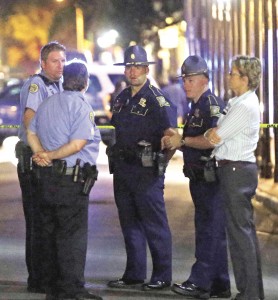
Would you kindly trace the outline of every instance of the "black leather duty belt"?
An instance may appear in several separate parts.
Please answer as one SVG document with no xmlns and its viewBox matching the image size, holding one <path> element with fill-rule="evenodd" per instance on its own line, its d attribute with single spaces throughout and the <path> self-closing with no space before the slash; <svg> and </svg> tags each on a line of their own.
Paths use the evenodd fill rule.
<svg viewBox="0 0 278 300">
<path fill-rule="evenodd" d="M 223 159 L 225 160 L 220 160 L 216 161 L 216 166 L 218 167 L 222 167 L 226 165 L 231 164 L 238 166 L 244 166 L 248 164 L 250 164 L 253 162 L 245 161 L 239 161 L 227 160 Z"/>
</svg>

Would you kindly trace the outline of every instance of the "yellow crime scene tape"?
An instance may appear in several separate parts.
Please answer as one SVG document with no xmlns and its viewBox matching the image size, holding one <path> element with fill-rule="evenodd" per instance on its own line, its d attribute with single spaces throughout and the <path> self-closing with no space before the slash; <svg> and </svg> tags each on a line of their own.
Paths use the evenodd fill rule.
<svg viewBox="0 0 278 300">
<path fill-rule="evenodd" d="M 260 126 L 260 128 L 278 128 L 278 123 L 274 123 L 270 124 L 266 123 L 261 123 Z M 4 125 L 0 125 L 0 129 L 7 129 L 14 128 L 18 128 L 21 126 L 19 125 L 8 125 L 2 124 Z M 97 128 L 102 129 L 114 129 L 114 126 L 110 125 L 98 125 Z M 181 124 L 176 127 L 178 128 L 183 128 L 184 126 L 184 124 Z"/>
</svg>

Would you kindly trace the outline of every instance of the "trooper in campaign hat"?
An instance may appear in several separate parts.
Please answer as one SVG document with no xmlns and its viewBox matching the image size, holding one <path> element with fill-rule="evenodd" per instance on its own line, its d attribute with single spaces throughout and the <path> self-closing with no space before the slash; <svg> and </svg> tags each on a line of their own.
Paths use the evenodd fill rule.
<svg viewBox="0 0 278 300">
<path fill-rule="evenodd" d="M 206 75 L 204 76 L 209 77 L 208 74 L 208 67 L 206 61 L 201 57 L 197 55 L 192 55 L 185 59 L 185 60 L 182 65 L 181 70 L 182 75 L 177 77 L 185 77 L 197 75 Z"/>
<path fill-rule="evenodd" d="M 191 268 L 189 276 L 181 283 L 174 283 L 171 290 L 186 297 L 201 299 L 218 298 L 230 298 L 231 294 L 227 255 L 227 245 L 225 229 L 225 214 L 221 204 L 224 203 L 223 195 L 219 184 L 215 177 L 209 179 L 205 170 L 205 160 L 208 161 L 212 158 L 212 145 L 205 139 L 204 134 L 208 128 L 216 127 L 218 120 L 225 105 L 224 101 L 212 93 L 209 87 L 209 73 L 207 64 L 203 58 L 197 55 L 193 55 L 186 58 L 181 67 L 181 75 L 187 98 L 191 100 L 191 106 L 190 111 L 186 117 L 182 136 L 177 132 L 174 137 L 162 137 L 162 144 L 165 148 L 172 149 L 181 149 L 183 153 L 183 170 L 185 177 L 189 178 L 189 186 L 191 197 L 195 207 L 195 213 L 194 220 L 196 241 L 195 246 L 196 259 Z"/>
<path fill-rule="evenodd" d="M 155 64 L 155 62 L 148 62 L 147 59 L 147 54 L 144 48 L 138 45 L 134 45 L 136 46 L 130 46 L 127 48 L 126 49 L 124 53 L 124 62 L 122 63 L 116 63 L 113 65 L 125 65 L 123 66 L 132 65 L 138 65 L 147 66 L 151 64 Z"/>
</svg>

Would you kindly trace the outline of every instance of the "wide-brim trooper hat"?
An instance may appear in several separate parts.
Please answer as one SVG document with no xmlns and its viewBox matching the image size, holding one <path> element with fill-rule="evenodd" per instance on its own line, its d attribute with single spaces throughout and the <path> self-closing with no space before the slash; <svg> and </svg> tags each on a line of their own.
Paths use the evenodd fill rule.
<svg viewBox="0 0 278 300">
<path fill-rule="evenodd" d="M 113 65 L 122 65 L 126 66 L 131 65 L 138 65 L 147 66 L 150 64 L 155 64 L 155 62 L 148 62 L 147 59 L 147 54 L 144 48 L 140 47 L 142 46 L 134 45 L 136 46 L 131 46 L 127 48 L 126 49 L 124 53 L 124 62 L 122 63 L 116 63 Z"/>
<path fill-rule="evenodd" d="M 192 55 L 185 59 L 185 60 L 182 65 L 181 70 L 181 75 L 177 77 L 185 77 L 197 75 L 205 75 L 207 78 L 209 72 L 207 64 L 205 60 L 201 57 L 197 55 Z"/>
</svg>

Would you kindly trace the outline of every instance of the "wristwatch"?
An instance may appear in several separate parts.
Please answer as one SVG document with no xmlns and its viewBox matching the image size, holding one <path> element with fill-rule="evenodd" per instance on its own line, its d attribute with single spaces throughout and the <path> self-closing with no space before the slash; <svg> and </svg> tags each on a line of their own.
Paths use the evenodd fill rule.
<svg viewBox="0 0 278 300">
<path fill-rule="evenodd" d="M 181 147 L 185 145 L 185 140 L 182 138 L 181 137 L 180 144 Z"/>
</svg>

